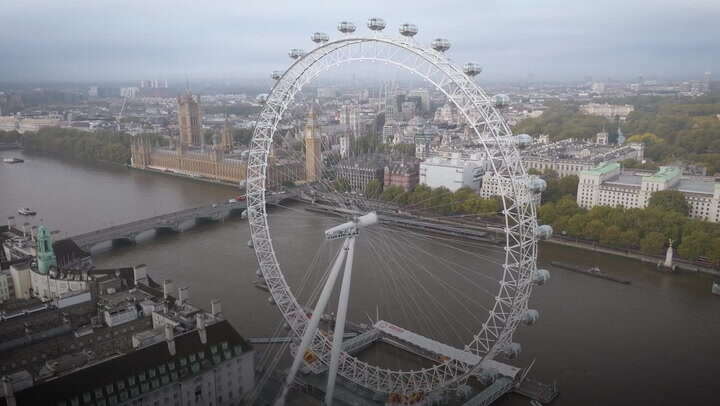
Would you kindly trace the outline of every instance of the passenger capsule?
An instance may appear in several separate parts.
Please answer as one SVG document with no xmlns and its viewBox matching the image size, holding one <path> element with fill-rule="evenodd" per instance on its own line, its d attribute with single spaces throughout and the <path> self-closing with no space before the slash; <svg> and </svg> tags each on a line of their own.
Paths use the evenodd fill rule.
<svg viewBox="0 0 720 406">
<path fill-rule="evenodd" d="M 504 94 L 498 94 L 494 96 L 493 96 L 492 100 L 495 106 L 495 107 L 500 108 L 506 107 L 510 102 L 510 97 Z"/>
<path fill-rule="evenodd" d="M 418 32 L 418 28 L 415 24 L 405 23 L 400 26 L 399 30 L 400 34 L 406 37 L 414 37 Z"/>
<path fill-rule="evenodd" d="M 355 24 L 351 22 L 347 21 L 343 21 L 339 23 L 337 28 L 341 33 L 346 34 L 350 34 L 354 32 L 355 32 L 356 28 Z"/>
<path fill-rule="evenodd" d="M 439 52 L 445 52 L 450 49 L 451 45 L 448 39 L 438 38 L 434 40 L 433 40 L 431 44 L 431 47 L 435 50 Z"/>
<path fill-rule="evenodd" d="M 497 369 L 492 367 L 486 367 L 481 370 L 479 375 L 479 379 L 483 384 L 488 385 L 492 384 L 499 376 L 499 373 Z"/>
<path fill-rule="evenodd" d="M 258 102 L 260 104 L 265 104 L 267 100 L 268 95 L 264 93 L 260 94 L 259 93 L 256 97 L 256 102 Z"/>
<path fill-rule="evenodd" d="M 522 146 L 526 146 L 532 143 L 533 140 L 531 136 L 527 134 L 520 134 L 515 137 L 518 145 Z"/>
<path fill-rule="evenodd" d="M 546 190 L 547 184 L 544 180 L 536 176 L 531 176 L 528 182 L 528 186 L 529 190 L 533 193 L 541 193 Z"/>
<path fill-rule="evenodd" d="M 502 348 L 502 351 L 508 358 L 513 359 L 518 358 L 521 352 L 521 346 L 519 343 L 511 342 L 513 343 L 509 343 Z"/>
<path fill-rule="evenodd" d="M 546 240 L 550 238 L 553 234 L 553 230 L 551 226 L 549 225 L 542 225 L 537 227 L 536 232 L 536 237 L 542 240 Z"/>
<path fill-rule="evenodd" d="M 369 18 L 367 24 L 367 26 L 370 30 L 375 31 L 382 31 L 386 26 L 386 25 L 385 21 L 381 18 Z"/>
<path fill-rule="evenodd" d="M 482 67 L 476 63 L 468 62 L 463 67 L 463 72 L 467 75 L 471 77 L 473 77 L 481 73 L 482 71 Z"/>
<path fill-rule="evenodd" d="M 325 43 L 329 41 L 329 36 L 325 33 L 320 32 L 316 32 L 311 35 L 311 40 L 317 44 L 320 44 Z"/>
<path fill-rule="evenodd" d="M 261 277 L 263 276 L 262 271 L 259 269 L 257 269 L 256 272 L 256 276 L 260 278 Z"/>
<path fill-rule="evenodd" d="M 272 298 L 274 297 L 268 297 L 268 303 L 272 305 L 276 304 L 275 303 L 274 299 Z"/>
<path fill-rule="evenodd" d="M 550 274 L 548 270 L 544 269 L 535 269 L 532 273 L 532 282 L 536 284 L 537 285 L 542 285 L 547 282 L 550 278 Z"/>
<path fill-rule="evenodd" d="M 273 71 L 271 74 L 271 78 L 274 80 L 279 80 L 282 76 L 283 72 L 281 71 Z"/>
<path fill-rule="evenodd" d="M 288 54 L 292 59 L 297 59 L 302 57 L 305 53 L 302 49 L 294 48 L 290 50 Z"/>
<path fill-rule="evenodd" d="M 527 310 L 526 310 L 522 317 L 522 322 L 526 325 L 531 325 L 536 323 L 539 319 L 539 313 L 537 310 L 533 309 L 529 309 Z"/>
<path fill-rule="evenodd" d="M 247 245 L 250 248 L 254 248 L 254 245 L 252 240 L 248 240 Z"/>
</svg>

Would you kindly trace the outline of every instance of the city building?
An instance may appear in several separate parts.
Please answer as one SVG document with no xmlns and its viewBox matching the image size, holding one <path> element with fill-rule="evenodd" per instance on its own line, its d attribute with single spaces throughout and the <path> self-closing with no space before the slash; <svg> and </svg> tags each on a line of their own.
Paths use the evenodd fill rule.
<svg viewBox="0 0 720 406">
<path fill-rule="evenodd" d="M 120 89 L 120 96 L 126 98 L 133 98 L 137 97 L 140 91 L 141 90 L 137 87 L 125 87 Z"/>
<path fill-rule="evenodd" d="M 631 105 L 617 105 L 593 103 L 590 103 L 580 106 L 580 111 L 589 115 L 601 116 L 610 119 L 614 119 L 618 116 L 621 120 L 625 120 L 630 113 L 634 111 L 634 107 Z"/>
<path fill-rule="evenodd" d="M 460 153 L 454 153 L 451 158 L 433 157 L 427 159 L 420 164 L 419 171 L 419 183 L 426 185 L 432 188 L 444 187 L 453 192 L 463 187 L 469 187 L 475 190 L 479 190 L 482 177 L 487 166 L 486 162 L 475 155 L 465 158 L 462 157 Z"/>
<path fill-rule="evenodd" d="M 173 297 L 172 282 L 166 279 L 161 286 L 151 278 L 145 266 L 108 269 L 96 269 L 72 253 L 77 246 L 68 239 L 52 243 L 51 235 L 43 225 L 30 230 L 9 225 L 0 227 L 0 265 L 28 273 L 21 282 L 4 270 L 0 272 L 0 294 L 4 298 L 0 316 L 0 405 L 239 405 L 241 397 L 254 388 L 254 350 L 224 318 L 220 300 L 211 300 L 209 313 L 189 303 L 189 288 L 181 287 Z M 30 284 L 29 294 L 6 298 L 22 284 Z"/>
<path fill-rule="evenodd" d="M 537 142 L 526 147 L 520 151 L 526 169 L 532 169 L 542 172 L 552 170 L 562 177 L 573 175 L 579 175 L 581 171 L 593 168 L 603 162 L 618 162 L 628 159 L 633 159 L 641 162 L 644 158 L 644 145 L 640 143 L 631 143 L 624 145 L 612 145 L 567 139 L 552 143 L 548 142 L 547 137 L 540 136 L 541 142 Z"/>
<path fill-rule="evenodd" d="M 596 144 L 601 145 L 608 145 L 609 141 L 609 134 L 605 131 L 596 134 Z"/>
<path fill-rule="evenodd" d="M 147 88 L 155 89 L 164 88 L 168 88 L 168 84 L 167 80 L 160 80 L 154 79 L 156 80 L 141 80 L 140 83 L 140 87 L 144 89 Z"/>
<path fill-rule="evenodd" d="M 0 269 L 0 304 L 13 298 L 14 298 L 14 293 L 13 288 L 12 277 L 9 270 L 5 269 Z"/>
<path fill-rule="evenodd" d="M 385 144 L 392 144 L 396 134 L 398 130 L 396 125 L 387 122 L 387 120 L 386 119 L 386 124 L 383 126 L 382 131 L 382 143 Z"/>
<path fill-rule="evenodd" d="M 224 124 L 219 144 L 219 148 L 225 153 L 229 153 L 233 151 L 234 142 L 233 137 L 233 131 L 228 118 L 226 115 Z"/>
<path fill-rule="evenodd" d="M 420 167 L 419 162 L 414 160 L 409 162 L 402 160 L 403 161 L 390 163 L 384 167 L 384 177 L 383 184 L 384 188 L 395 186 L 403 188 L 403 190 L 408 191 L 414 188 L 419 182 L 419 175 Z"/>
<path fill-rule="evenodd" d="M 419 107 L 422 112 L 430 112 L 430 96 L 428 88 L 419 88 L 421 89 L 416 89 L 409 91 L 407 95 L 407 99 L 416 98 L 420 100 Z"/>
<path fill-rule="evenodd" d="M 178 106 L 178 124 L 180 132 L 180 144 L 184 146 L 196 146 L 204 144 L 201 129 L 201 120 L 199 104 L 199 98 L 194 97 L 189 91 L 177 98 Z"/>
<path fill-rule="evenodd" d="M 145 405 L 220 406 L 241 404 L 241 398 L 254 387 L 254 353 L 251 347 L 226 320 L 222 320 L 193 331 L 176 334 L 171 331 L 165 340 L 100 363 L 91 365 L 68 374 L 14 393 L 12 384 L 6 384 L 6 391 L 18 405 Z"/>
<path fill-rule="evenodd" d="M 385 165 L 382 159 L 378 157 L 364 157 L 362 158 L 351 159 L 340 161 L 336 167 L 338 181 L 344 182 L 348 187 L 350 191 L 364 193 L 367 191 L 367 184 L 376 179 L 382 186 L 384 179 L 384 171 Z"/>
<path fill-rule="evenodd" d="M 509 178 L 496 176 L 490 171 L 486 171 L 482 176 L 481 185 L 479 193 L 479 196 L 483 198 L 490 198 L 504 195 L 511 190 L 511 182 Z M 531 198 L 537 207 L 541 204 L 541 193 L 532 193 Z"/>
<path fill-rule="evenodd" d="M 131 164 L 132 168 L 160 171 L 166 173 L 205 179 L 237 185 L 245 181 L 246 173 L 246 161 L 226 157 L 222 148 L 215 148 L 207 152 L 200 150 L 186 150 L 182 145 L 176 150 L 154 148 L 145 137 L 139 136 L 133 138 L 131 146 Z"/>
<path fill-rule="evenodd" d="M 20 133 L 31 132 L 36 132 L 43 128 L 58 127 L 62 126 L 64 123 L 63 117 L 56 115 L 52 115 L 29 117 L 25 117 L 17 115 L 11 116 L 0 116 L 0 130 L 5 131 L 16 131 Z"/>
<path fill-rule="evenodd" d="M 320 180 L 322 175 L 322 162 L 321 139 L 317 122 L 317 117 L 314 108 L 309 111 L 304 131 L 305 153 L 305 174 L 307 182 L 314 182 Z"/>
<path fill-rule="evenodd" d="M 634 208 L 645 208 L 654 192 L 665 190 L 674 190 L 682 192 L 688 204 L 690 217 L 713 222 L 720 222 L 720 183 L 712 178 L 697 176 L 684 176 L 680 168 L 667 166 L 661 168 L 655 173 L 630 169 L 623 170 L 617 162 L 606 162 L 592 169 L 581 171 L 578 187 L 577 202 L 580 207 L 591 208 L 598 205 L 603 206 Z"/>
</svg>

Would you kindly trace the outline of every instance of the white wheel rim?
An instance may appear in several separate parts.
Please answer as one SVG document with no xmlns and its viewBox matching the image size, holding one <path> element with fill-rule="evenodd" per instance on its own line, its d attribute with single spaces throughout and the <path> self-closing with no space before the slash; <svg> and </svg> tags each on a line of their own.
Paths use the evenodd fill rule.
<svg viewBox="0 0 720 406">
<path fill-rule="evenodd" d="M 503 275 L 495 301 L 487 319 L 464 350 L 477 354 L 483 360 L 492 359 L 508 344 L 527 307 L 532 288 L 532 272 L 536 269 L 537 250 L 535 206 L 527 189 L 527 176 L 518 152 L 511 140 L 511 131 L 484 91 L 441 53 L 421 47 L 410 39 L 357 36 L 344 38 L 323 44 L 296 60 L 279 79 L 268 96 L 254 131 L 248 160 L 247 181 L 248 216 L 252 238 L 259 266 L 273 299 L 288 325 L 297 337 L 302 337 L 308 318 L 302 306 L 297 301 L 284 277 L 276 256 L 267 219 L 265 196 L 268 159 L 274 133 L 286 109 L 303 86 L 325 71 L 342 64 L 361 61 L 383 62 L 401 67 L 425 79 L 446 95 L 473 129 L 490 160 L 493 173 L 500 178 L 506 239 Z M 452 359 L 425 369 L 410 371 L 387 370 L 367 363 L 345 353 L 342 357 L 338 373 L 347 379 L 373 391 L 406 395 L 438 391 L 464 380 L 479 369 L 481 365 L 466 365 Z M 327 365 L 332 345 L 329 338 L 317 332 L 310 348 Z"/>
</svg>

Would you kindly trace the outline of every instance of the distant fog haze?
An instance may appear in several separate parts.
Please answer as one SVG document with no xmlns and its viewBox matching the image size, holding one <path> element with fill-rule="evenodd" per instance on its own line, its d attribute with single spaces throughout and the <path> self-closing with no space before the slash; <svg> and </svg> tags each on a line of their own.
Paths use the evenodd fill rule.
<svg viewBox="0 0 720 406">
<path fill-rule="evenodd" d="M 270 71 L 287 67 L 291 61 L 286 54 L 290 48 L 312 49 L 310 34 L 315 31 L 327 32 L 331 38 L 338 38 L 337 23 L 345 18 L 356 23 L 359 32 L 368 32 L 364 22 L 371 16 L 383 17 L 394 35 L 401 23 L 412 22 L 419 26 L 418 41 L 426 43 L 437 37 L 447 37 L 453 44 L 448 56 L 459 63 L 472 61 L 484 66 L 482 77 L 487 80 L 516 80 L 531 77 L 537 80 L 575 80 L 590 76 L 596 80 L 633 78 L 639 76 L 665 78 L 701 78 L 705 70 L 720 73 L 720 0 L 633 0 L 579 1 L 537 0 L 361 1 L 265 1 L 103 0 L 5 0 L 0 7 L 0 82 L 162 79 L 181 82 L 187 78 L 209 78 L 248 81 L 267 77 Z"/>
</svg>

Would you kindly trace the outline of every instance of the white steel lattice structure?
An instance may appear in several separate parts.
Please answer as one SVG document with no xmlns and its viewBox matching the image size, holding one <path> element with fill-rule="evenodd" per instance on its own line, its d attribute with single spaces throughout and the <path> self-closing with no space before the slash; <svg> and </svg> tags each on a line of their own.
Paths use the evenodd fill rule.
<svg viewBox="0 0 720 406">
<path fill-rule="evenodd" d="M 277 260 L 268 223 L 265 198 L 268 158 L 274 133 L 284 113 L 296 95 L 303 87 L 325 71 L 344 64 L 364 61 L 377 62 L 398 66 L 423 78 L 443 93 L 456 107 L 476 134 L 478 142 L 488 155 L 494 174 L 505 179 L 502 198 L 506 237 L 505 257 L 503 273 L 493 307 L 465 349 L 486 361 L 511 348 L 513 334 L 518 324 L 525 319 L 533 283 L 543 279 L 545 271 L 536 271 L 537 239 L 547 235 L 547 228 L 538 228 L 529 179 L 513 142 L 511 131 L 489 97 L 472 79 L 442 53 L 420 45 L 409 36 L 394 38 L 375 33 L 367 37 L 351 33 L 339 39 L 318 43 L 317 47 L 294 60 L 292 64 L 276 81 L 266 100 L 255 129 L 249 155 L 247 178 L 248 216 L 253 243 L 260 269 L 274 301 L 294 335 L 302 338 L 309 321 L 306 312 L 292 293 Z M 376 392 L 401 394 L 432 393 L 463 382 L 471 375 L 479 372 L 480 364 L 470 365 L 451 359 L 425 369 L 410 371 L 398 371 L 381 368 L 342 353 L 338 373 L 347 379 Z M 317 332 L 309 347 L 325 365 L 329 363 L 332 345 L 328 337 Z"/>
</svg>

